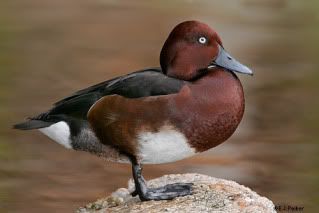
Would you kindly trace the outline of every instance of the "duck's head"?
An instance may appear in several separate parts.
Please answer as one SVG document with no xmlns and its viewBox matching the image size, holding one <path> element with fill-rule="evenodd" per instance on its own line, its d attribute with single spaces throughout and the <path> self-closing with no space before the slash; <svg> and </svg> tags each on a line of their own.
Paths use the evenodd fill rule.
<svg viewBox="0 0 319 213">
<path fill-rule="evenodd" d="M 214 67 L 218 66 L 234 72 L 237 72 L 252 75 L 253 72 L 247 67 L 236 60 L 225 51 L 221 40 L 217 33 L 206 24 L 196 21 L 186 21 L 176 26 L 169 35 L 163 46 L 160 56 L 160 62 L 163 72 L 168 76 L 184 80 L 191 80 L 201 75 L 206 71 Z"/>
</svg>

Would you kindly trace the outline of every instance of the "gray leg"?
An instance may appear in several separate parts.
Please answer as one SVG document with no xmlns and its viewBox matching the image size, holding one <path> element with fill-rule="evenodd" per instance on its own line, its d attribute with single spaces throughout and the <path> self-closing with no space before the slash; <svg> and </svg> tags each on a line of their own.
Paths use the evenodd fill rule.
<svg viewBox="0 0 319 213">
<path fill-rule="evenodd" d="M 136 163 L 132 162 L 132 168 L 133 176 L 135 184 L 135 191 L 131 194 L 134 196 L 139 195 L 139 196 L 142 201 L 153 200 L 168 200 L 172 199 L 176 197 L 189 195 L 192 194 L 192 183 L 181 183 L 169 184 L 162 187 L 154 188 L 147 188 L 145 181 L 142 175 L 142 169 L 140 165 Z"/>
</svg>

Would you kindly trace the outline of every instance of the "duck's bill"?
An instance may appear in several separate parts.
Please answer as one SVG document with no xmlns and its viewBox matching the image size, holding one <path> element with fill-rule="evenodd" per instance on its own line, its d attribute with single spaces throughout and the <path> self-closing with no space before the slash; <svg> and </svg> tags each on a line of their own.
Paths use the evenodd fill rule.
<svg viewBox="0 0 319 213">
<path fill-rule="evenodd" d="M 253 71 L 251 69 L 244 65 L 239 62 L 235 59 L 229 54 L 224 50 L 224 48 L 219 45 L 219 52 L 217 58 L 210 64 L 208 68 L 213 68 L 211 67 L 219 66 L 232 71 L 245 74 L 253 75 Z"/>
</svg>

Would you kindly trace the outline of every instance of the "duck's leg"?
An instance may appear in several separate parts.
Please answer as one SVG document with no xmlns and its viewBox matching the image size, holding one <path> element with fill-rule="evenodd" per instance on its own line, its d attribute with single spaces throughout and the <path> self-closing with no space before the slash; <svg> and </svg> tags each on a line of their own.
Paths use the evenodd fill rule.
<svg viewBox="0 0 319 213">
<path fill-rule="evenodd" d="M 145 181 L 142 175 L 142 169 L 140 165 L 140 164 L 132 162 L 132 168 L 133 176 L 135 184 L 135 191 L 131 194 L 134 196 L 139 194 L 139 198 L 143 201 L 152 200 L 168 200 L 172 199 L 176 197 L 189 195 L 192 194 L 192 183 L 181 183 L 169 184 L 162 187 L 154 188 L 147 188 L 146 182 Z"/>
</svg>

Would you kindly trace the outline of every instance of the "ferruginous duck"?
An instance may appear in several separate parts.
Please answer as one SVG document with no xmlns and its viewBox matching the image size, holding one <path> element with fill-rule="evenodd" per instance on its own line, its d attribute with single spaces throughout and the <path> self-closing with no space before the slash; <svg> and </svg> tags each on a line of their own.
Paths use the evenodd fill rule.
<svg viewBox="0 0 319 213">
<path fill-rule="evenodd" d="M 111 161 L 131 163 L 135 189 L 133 196 L 138 195 L 142 201 L 149 200 L 163 200 L 192 194 L 192 183 L 177 183 L 158 188 L 148 188 L 142 175 L 142 164 L 159 164 L 177 161 L 194 155 L 215 147 L 229 138 L 234 132 L 242 119 L 244 111 L 244 95 L 242 86 L 234 72 L 252 75 L 252 71 L 237 61 L 225 51 L 220 38 L 215 31 L 205 24 L 197 21 L 186 21 L 176 26 L 170 34 L 164 44 L 160 54 L 160 62 L 161 68 L 152 68 L 139 71 L 103 82 L 79 91 L 55 104 L 50 110 L 19 124 L 15 124 L 14 128 L 23 130 L 38 129 L 49 137 L 67 148 L 90 152 Z"/>
</svg>

